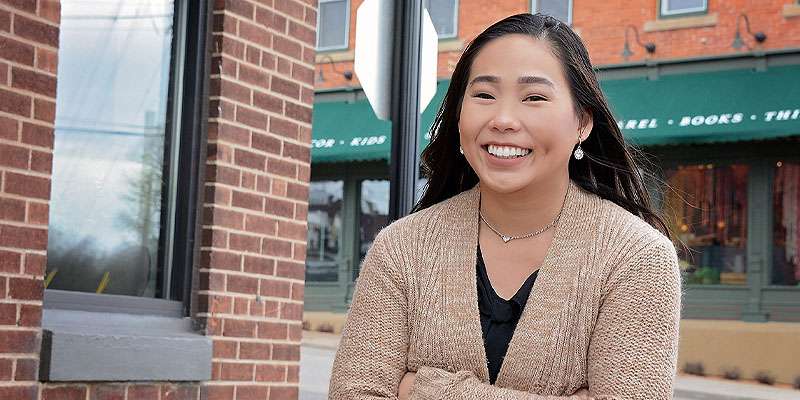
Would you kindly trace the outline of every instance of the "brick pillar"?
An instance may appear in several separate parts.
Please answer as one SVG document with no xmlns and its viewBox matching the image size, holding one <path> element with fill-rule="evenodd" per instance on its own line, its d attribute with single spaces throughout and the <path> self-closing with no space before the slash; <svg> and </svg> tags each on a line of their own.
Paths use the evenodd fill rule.
<svg viewBox="0 0 800 400">
<path fill-rule="evenodd" d="M 315 30 L 317 6 L 315 0 L 252 1 L 243 0 L 217 0 L 214 11 L 207 166 L 203 223 L 203 239 L 200 263 L 199 316 L 205 318 L 207 333 L 214 341 L 212 381 L 205 383 L 202 392 L 210 399 L 294 399 L 298 398 L 300 343 L 302 326 L 308 185 L 310 177 L 311 108 L 313 97 Z"/>
<path fill-rule="evenodd" d="M 46 263 L 47 233 L 54 133 L 57 57 L 60 15 L 58 1 L 32 0 L 0 1 L 0 399 L 34 400 L 38 397 L 37 377 L 38 373 L 43 291 L 43 277 Z"/>
</svg>

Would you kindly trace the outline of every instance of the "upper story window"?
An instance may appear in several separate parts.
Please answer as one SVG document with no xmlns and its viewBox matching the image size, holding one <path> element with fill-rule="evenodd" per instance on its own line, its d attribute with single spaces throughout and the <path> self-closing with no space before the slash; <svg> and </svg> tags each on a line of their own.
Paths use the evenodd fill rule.
<svg viewBox="0 0 800 400">
<path fill-rule="evenodd" d="M 441 39 L 457 37 L 458 33 L 457 23 L 458 19 L 458 0 L 424 0 L 424 6 L 428 11 L 439 38 Z"/>
<path fill-rule="evenodd" d="M 531 5 L 531 9 L 533 13 L 540 13 L 552 16 L 568 24 L 572 25 L 572 0 L 532 0 Z"/>
<path fill-rule="evenodd" d="M 317 43 L 317 51 L 335 50 L 348 48 L 350 4 L 350 0 L 319 0 Z"/>
<path fill-rule="evenodd" d="M 707 0 L 660 0 L 660 14 L 663 16 L 669 16 L 694 13 L 703 12 L 707 11 Z"/>
</svg>

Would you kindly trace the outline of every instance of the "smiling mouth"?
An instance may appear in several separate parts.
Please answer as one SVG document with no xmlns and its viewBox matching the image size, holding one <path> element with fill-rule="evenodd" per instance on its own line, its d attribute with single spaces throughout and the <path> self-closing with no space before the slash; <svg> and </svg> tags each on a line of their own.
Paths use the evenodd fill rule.
<svg viewBox="0 0 800 400">
<path fill-rule="evenodd" d="M 515 147 L 489 145 L 481 146 L 486 152 L 495 157 L 503 159 L 512 159 L 525 157 L 533 153 L 534 150 Z"/>
</svg>

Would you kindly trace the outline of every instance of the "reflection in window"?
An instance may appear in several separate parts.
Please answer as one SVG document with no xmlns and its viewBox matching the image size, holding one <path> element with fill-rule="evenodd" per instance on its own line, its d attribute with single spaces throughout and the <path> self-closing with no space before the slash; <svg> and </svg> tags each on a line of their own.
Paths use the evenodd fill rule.
<svg viewBox="0 0 800 400">
<path fill-rule="evenodd" d="M 415 196 L 415 203 L 419 201 L 424 193 L 425 192 L 428 181 L 428 179 L 423 177 L 424 178 L 419 178 L 417 181 Z"/>
<path fill-rule="evenodd" d="M 343 189 L 343 181 L 311 181 L 309 195 L 308 228 L 306 267 L 306 281 L 322 281 L 333 282 L 337 281 L 340 262 L 341 238 L 342 231 Z"/>
<path fill-rule="evenodd" d="M 362 180 L 359 185 L 360 197 L 359 230 L 359 258 L 362 262 L 364 257 L 371 246 L 376 235 L 382 228 L 388 225 L 389 187 L 389 180 Z M 358 267 L 354 273 L 354 279 L 358 274 Z"/>
<path fill-rule="evenodd" d="M 661 15 L 672 15 L 690 13 L 706 11 L 707 5 L 707 0 L 661 0 Z"/>
<path fill-rule="evenodd" d="M 424 6 L 428 11 L 435 29 L 439 38 L 451 38 L 457 36 L 457 19 L 458 17 L 457 0 L 424 0 Z"/>
<path fill-rule="evenodd" d="M 77 0 L 63 0 L 60 32 L 59 71 L 48 248 L 47 287 L 53 289 L 154 297 L 160 296 L 158 248 L 162 209 L 161 196 L 164 159 L 166 110 L 172 36 L 173 4 L 171 0 L 89 2 Z"/>
<path fill-rule="evenodd" d="M 317 50 L 331 50 L 348 48 L 348 29 L 350 5 L 348 0 L 319 0 L 318 26 L 317 41 Z"/>
<path fill-rule="evenodd" d="M 695 284 L 717 284 L 746 285 L 747 186 L 748 165 L 717 166 L 711 165 L 686 165 L 667 171 L 667 182 L 671 187 L 665 194 L 664 204 L 666 221 L 669 227 L 688 248 L 688 252 L 678 245 L 680 262 L 686 283 Z"/>
<path fill-rule="evenodd" d="M 572 24 L 572 0 L 532 0 L 532 9 L 534 13 L 540 13 L 552 16 L 559 20 L 568 24 Z"/>
<path fill-rule="evenodd" d="M 775 167 L 773 193 L 773 208 L 774 212 L 773 233 L 773 262 L 771 283 L 775 285 L 800 285 L 800 162 L 778 162 Z"/>
</svg>

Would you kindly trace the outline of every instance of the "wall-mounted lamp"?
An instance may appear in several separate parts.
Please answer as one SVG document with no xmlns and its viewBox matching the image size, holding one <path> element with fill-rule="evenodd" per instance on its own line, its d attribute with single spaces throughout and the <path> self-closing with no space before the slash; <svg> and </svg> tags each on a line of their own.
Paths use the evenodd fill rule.
<svg viewBox="0 0 800 400">
<path fill-rule="evenodd" d="M 744 20 L 747 33 L 751 35 L 758 44 L 763 43 L 767 39 L 767 35 L 761 31 L 753 33 L 751 30 L 748 17 L 745 13 L 741 13 L 737 18 L 736 30 L 735 37 L 733 41 L 732 46 L 734 49 L 739 50 L 743 47 L 746 47 L 749 51 L 753 48 L 743 41 L 740 31 L 740 23 L 743 18 Z"/>
<path fill-rule="evenodd" d="M 646 52 L 650 54 L 655 53 L 656 49 L 656 45 L 652 42 L 644 43 L 644 44 L 640 41 L 638 29 L 632 25 L 628 25 L 625 29 L 625 39 L 624 48 L 622 54 L 623 59 L 627 61 L 634 53 L 631 50 L 629 44 L 628 32 L 632 29 L 634 31 L 636 43 L 641 47 L 645 48 Z"/>
<path fill-rule="evenodd" d="M 333 67 L 334 72 L 341 74 L 347 81 L 351 81 L 353 78 L 353 73 L 351 70 L 339 71 L 336 67 L 336 63 L 331 56 L 326 54 L 322 56 L 322 60 L 328 60 L 328 62 L 332 64 L 332 69 Z M 322 68 L 320 68 L 317 77 L 317 82 L 324 82 L 325 80 L 323 73 Z"/>
</svg>

